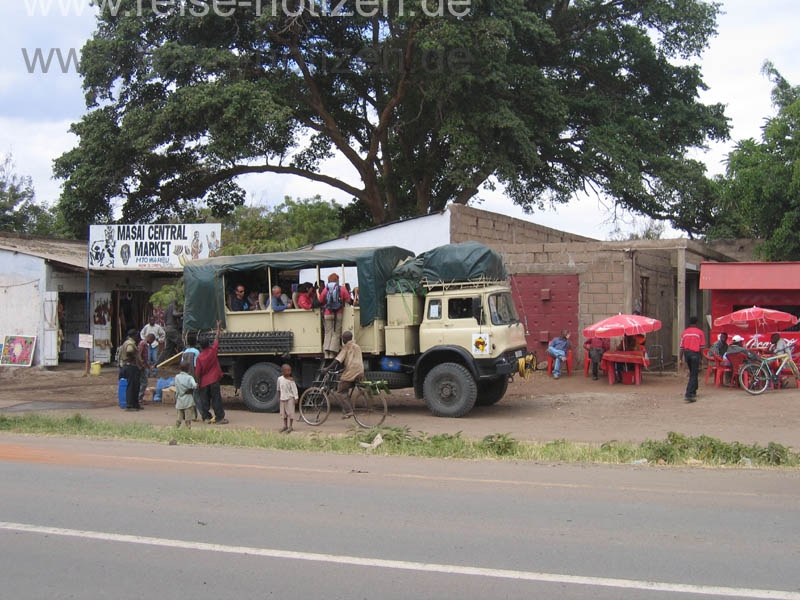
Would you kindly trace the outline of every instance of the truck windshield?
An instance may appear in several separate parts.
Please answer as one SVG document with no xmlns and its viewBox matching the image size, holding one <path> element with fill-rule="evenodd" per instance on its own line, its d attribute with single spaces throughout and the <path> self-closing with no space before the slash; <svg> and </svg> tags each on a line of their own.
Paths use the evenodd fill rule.
<svg viewBox="0 0 800 600">
<path fill-rule="evenodd" d="M 520 322 L 510 293 L 506 292 L 489 295 L 488 303 L 492 324 L 497 325 L 505 325 Z"/>
</svg>

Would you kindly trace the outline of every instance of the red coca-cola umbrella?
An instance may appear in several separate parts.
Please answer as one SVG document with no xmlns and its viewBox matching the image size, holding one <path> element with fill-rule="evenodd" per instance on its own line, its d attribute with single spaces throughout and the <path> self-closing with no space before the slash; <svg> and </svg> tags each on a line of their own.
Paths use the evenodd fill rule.
<svg viewBox="0 0 800 600">
<path fill-rule="evenodd" d="M 602 320 L 584 329 L 583 333 L 585 338 L 590 338 L 594 337 L 603 338 L 609 338 L 627 335 L 645 334 L 659 330 L 662 326 L 661 321 L 640 315 L 623 314 L 619 314 Z"/>
<path fill-rule="evenodd" d="M 784 329 L 798 323 L 798 318 L 792 314 L 777 310 L 754 306 L 750 308 L 743 309 L 721 316 L 714 320 L 713 324 L 715 328 L 720 328 L 727 331 L 740 332 L 744 331 L 752 332 L 764 331 L 768 329 Z"/>
</svg>

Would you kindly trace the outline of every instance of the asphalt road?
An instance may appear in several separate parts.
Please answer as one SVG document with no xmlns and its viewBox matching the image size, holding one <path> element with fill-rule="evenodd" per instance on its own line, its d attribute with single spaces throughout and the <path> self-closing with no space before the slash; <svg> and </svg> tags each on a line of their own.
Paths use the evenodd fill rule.
<svg viewBox="0 0 800 600">
<path fill-rule="evenodd" d="M 796 471 L 682 469 L 659 467 L 603 467 L 425 460 L 366 456 L 311 455 L 269 451 L 36 438 L 2 434 L 0 446 L 0 599 L 103 598 L 204 599 L 299 598 L 352 599 L 459 598 L 522 598 L 637 599 L 731 597 L 800 599 L 800 473 Z"/>
</svg>

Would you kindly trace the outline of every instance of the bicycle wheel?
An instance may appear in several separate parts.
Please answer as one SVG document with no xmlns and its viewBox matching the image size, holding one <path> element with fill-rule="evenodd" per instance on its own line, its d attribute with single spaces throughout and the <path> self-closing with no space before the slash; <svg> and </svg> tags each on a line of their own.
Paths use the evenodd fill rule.
<svg viewBox="0 0 800 600">
<path fill-rule="evenodd" d="M 356 387 L 352 395 L 350 400 L 353 407 L 354 418 L 361 427 L 368 428 L 377 427 L 382 424 L 386 417 L 388 409 L 384 392 L 373 394 L 361 387 Z"/>
<path fill-rule="evenodd" d="M 299 411 L 302 420 L 309 425 L 314 426 L 321 425 L 327 418 L 330 412 L 330 404 L 327 392 L 324 388 L 318 387 L 311 387 L 306 390 L 299 399 Z"/>
<path fill-rule="evenodd" d="M 771 377 L 765 366 L 760 364 L 749 364 L 744 366 L 740 369 L 739 378 L 741 387 L 751 394 L 756 395 L 763 393 L 769 385 Z"/>
</svg>

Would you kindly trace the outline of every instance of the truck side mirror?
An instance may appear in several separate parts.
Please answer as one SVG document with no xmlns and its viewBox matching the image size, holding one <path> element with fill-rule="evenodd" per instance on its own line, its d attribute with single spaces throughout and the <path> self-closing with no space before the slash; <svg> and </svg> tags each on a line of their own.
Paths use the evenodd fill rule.
<svg viewBox="0 0 800 600">
<path fill-rule="evenodd" d="M 472 315 L 480 325 L 484 325 L 484 320 L 481 299 L 480 297 L 476 297 L 472 299 Z"/>
</svg>

